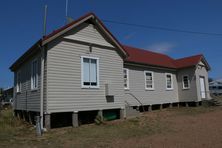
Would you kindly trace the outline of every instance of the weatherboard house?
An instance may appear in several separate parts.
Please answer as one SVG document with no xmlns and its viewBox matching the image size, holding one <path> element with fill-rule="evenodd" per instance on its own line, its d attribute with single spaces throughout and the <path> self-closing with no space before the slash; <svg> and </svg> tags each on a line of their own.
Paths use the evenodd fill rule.
<svg viewBox="0 0 222 148">
<path fill-rule="evenodd" d="M 180 59 L 174 59 L 166 55 L 132 47 L 123 45 L 116 39 L 95 14 L 90 13 L 57 30 L 39 40 L 18 59 L 10 68 L 14 73 L 14 111 L 17 116 L 32 120 L 35 115 L 40 115 L 42 126 L 49 129 L 54 122 L 58 122 L 61 115 L 64 119 L 70 119 L 72 126 L 78 126 L 80 122 L 93 117 L 97 114 L 102 115 L 111 113 L 115 113 L 118 118 L 125 118 L 131 115 L 135 109 L 151 110 L 153 106 L 175 105 L 183 103 L 193 103 L 198 104 L 205 99 L 210 99 L 208 85 L 208 73 L 210 67 L 203 55 L 197 55 Z"/>
</svg>

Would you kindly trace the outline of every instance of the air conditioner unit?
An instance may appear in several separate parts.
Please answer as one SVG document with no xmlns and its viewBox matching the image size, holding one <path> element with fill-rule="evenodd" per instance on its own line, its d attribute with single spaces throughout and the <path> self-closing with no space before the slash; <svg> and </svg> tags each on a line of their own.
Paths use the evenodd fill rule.
<svg viewBox="0 0 222 148">
<path fill-rule="evenodd" d="M 114 89 L 112 85 L 113 84 L 107 83 L 109 84 L 105 84 L 105 95 L 108 96 L 114 96 Z"/>
</svg>

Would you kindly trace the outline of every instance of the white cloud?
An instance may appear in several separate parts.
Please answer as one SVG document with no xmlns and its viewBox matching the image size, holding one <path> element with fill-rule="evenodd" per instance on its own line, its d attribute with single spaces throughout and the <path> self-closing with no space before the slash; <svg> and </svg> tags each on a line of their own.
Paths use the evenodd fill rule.
<svg viewBox="0 0 222 148">
<path fill-rule="evenodd" d="M 124 36 L 124 38 L 125 40 L 129 40 L 133 38 L 136 34 L 136 32 L 131 32 L 133 33 L 130 33 Z"/>
<path fill-rule="evenodd" d="M 173 49 L 176 45 L 171 43 L 165 42 L 159 42 L 161 43 L 156 43 L 151 45 L 147 47 L 147 49 L 155 52 L 163 53 L 167 53 L 173 50 Z"/>
</svg>

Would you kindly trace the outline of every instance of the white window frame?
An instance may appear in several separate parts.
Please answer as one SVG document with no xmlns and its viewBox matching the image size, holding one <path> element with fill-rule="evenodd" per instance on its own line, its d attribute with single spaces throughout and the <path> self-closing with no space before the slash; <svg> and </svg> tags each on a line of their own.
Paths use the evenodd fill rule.
<svg viewBox="0 0 222 148">
<path fill-rule="evenodd" d="M 21 71 L 17 71 L 16 74 L 16 93 L 20 93 L 21 91 Z M 19 76 L 20 76 L 20 77 L 19 78 Z"/>
<path fill-rule="evenodd" d="M 127 80 L 126 82 L 127 86 L 126 88 L 124 83 L 124 88 L 125 90 L 129 90 L 129 69 L 125 68 L 123 68 L 123 73 L 124 75 L 124 70 L 126 70 Z M 124 76 L 123 77 L 125 80 Z M 124 82 L 125 84 L 125 81 Z"/>
<path fill-rule="evenodd" d="M 173 90 L 174 89 L 173 82 L 174 82 L 173 79 L 173 74 L 169 73 L 165 73 L 166 86 L 166 90 Z M 167 85 L 167 76 L 170 75 L 171 77 L 171 88 L 168 88 Z"/>
<path fill-rule="evenodd" d="M 99 88 L 100 86 L 100 85 L 99 81 L 100 83 L 99 79 L 100 81 L 99 76 L 99 58 L 95 57 L 87 56 L 81 56 L 81 88 Z M 96 75 L 97 81 L 97 85 L 95 86 L 88 85 L 84 85 L 84 59 L 83 61 L 84 58 L 91 59 L 93 59 L 97 61 L 97 66 L 96 64 L 97 71 L 96 69 L 97 74 Z"/>
<path fill-rule="evenodd" d="M 183 89 L 189 89 L 190 87 L 190 80 L 188 75 L 183 75 L 182 78 L 182 83 Z M 185 87 L 184 81 L 184 77 L 187 77 L 188 81 L 188 87 Z"/>
<path fill-rule="evenodd" d="M 154 73 L 151 71 L 144 71 L 144 75 L 145 87 L 146 90 L 154 90 L 155 89 L 154 86 Z M 146 76 L 147 73 L 150 73 L 152 78 L 152 88 L 149 88 L 147 87 Z"/>
<path fill-rule="evenodd" d="M 36 59 L 32 60 L 31 65 L 31 90 L 34 90 L 38 89 L 38 61 L 39 60 Z M 36 86 L 34 86 L 33 73 L 34 73 L 33 68 L 33 63 L 36 62 L 36 75 L 35 73 L 36 77 Z"/>
</svg>

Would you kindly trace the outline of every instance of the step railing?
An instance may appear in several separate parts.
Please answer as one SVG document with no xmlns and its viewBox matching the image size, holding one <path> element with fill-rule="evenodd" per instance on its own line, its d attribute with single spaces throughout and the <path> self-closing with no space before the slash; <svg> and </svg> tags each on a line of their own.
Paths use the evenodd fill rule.
<svg viewBox="0 0 222 148">
<path fill-rule="evenodd" d="M 131 93 L 124 93 L 130 95 L 139 103 L 142 108 L 143 112 L 145 111 L 144 106 L 140 100 L 133 94 Z"/>
</svg>

